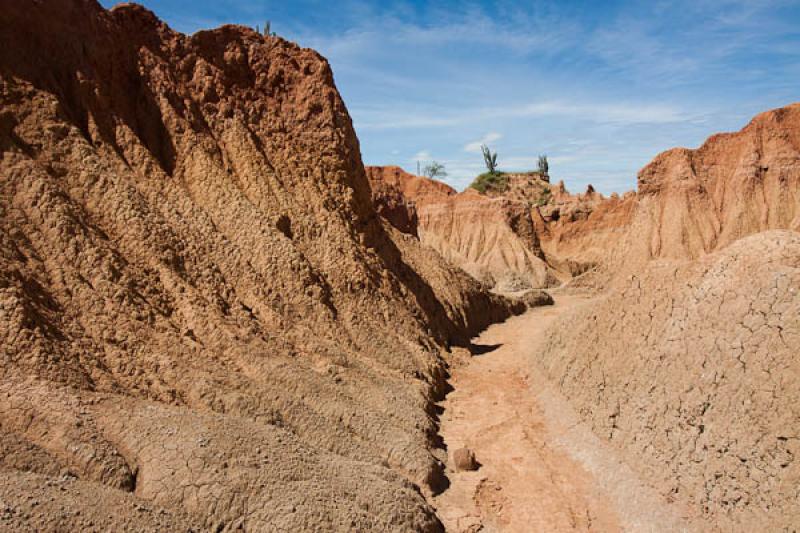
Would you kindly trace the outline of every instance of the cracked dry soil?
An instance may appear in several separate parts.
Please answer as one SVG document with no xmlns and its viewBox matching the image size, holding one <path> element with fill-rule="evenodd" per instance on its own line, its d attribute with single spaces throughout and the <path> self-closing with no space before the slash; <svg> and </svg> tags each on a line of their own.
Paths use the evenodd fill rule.
<svg viewBox="0 0 800 533">
<path fill-rule="evenodd" d="M 450 487 L 434 499 L 434 505 L 447 530 L 455 532 L 500 531 L 688 531 L 696 529 L 689 509 L 667 501 L 637 476 L 606 443 L 597 438 L 579 419 L 566 400 L 545 378 L 534 362 L 534 353 L 540 348 L 544 331 L 560 314 L 591 302 L 588 298 L 566 294 L 556 296 L 555 306 L 534 308 L 523 315 L 492 326 L 474 340 L 481 353 L 453 370 L 451 384 L 454 389 L 440 405 L 443 409 L 441 432 L 449 453 L 463 446 L 473 450 L 481 466 L 476 472 L 448 470 Z"/>
</svg>

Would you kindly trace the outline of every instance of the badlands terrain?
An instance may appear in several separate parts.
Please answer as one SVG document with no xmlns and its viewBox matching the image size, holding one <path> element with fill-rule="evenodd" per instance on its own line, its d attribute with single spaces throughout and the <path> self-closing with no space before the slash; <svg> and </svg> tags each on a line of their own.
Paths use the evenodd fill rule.
<svg viewBox="0 0 800 533">
<path fill-rule="evenodd" d="M 739 132 L 714 135 L 701 148 L 667 150 L 639 172 L 637 191 L 607 198 L 590 188 L 577 195 L 540 173 L 509 174 L 504 188 L 461 191 L 395 167 L 364 167 L 355 131 L 327 61 L 314 51 L 240 25 L 181 35 L 135 3 L 105 10 L 93 0 L 0 1 L 0 347 L 0 531 L 797 531 L 800 527 L 800 179 L 800 104 L 762 113 Z"/>
</svg>

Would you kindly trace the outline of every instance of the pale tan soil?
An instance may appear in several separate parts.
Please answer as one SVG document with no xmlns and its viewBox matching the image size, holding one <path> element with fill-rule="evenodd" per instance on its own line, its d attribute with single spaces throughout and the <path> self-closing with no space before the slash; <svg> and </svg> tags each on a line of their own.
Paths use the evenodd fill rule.
<svg viewBox="0 0 800 533">
<path fill-rule="evenodd" d="M 534 354 L 546 375 L 560 389 L 594 433 L 616 449 L 665 496 L 690 507 L 723 531 L 797 531 L 800 524 L 800 437 L 800 289 L 800 234 L 789 231 L 767 231 L 745 238 L 696 261 L 656 261 L 639 273 L 620 280 L 607 294 L 560 317 L 547 332 L 541 349 Z"/>
<path fill-rule="evenodd" d="M 681 508 L 667 502 L 646 484 L 585 426 L 581 424 L 564 397 L 550 385 L 532 362 L 532 357 L 547 327 L 564 312 L 582 306 L 587 298 L 573 295 L 557 295 L 555 306 L 540 307 L 491 327 L 475 340 L 478 354 L 454 370 L 451 382 L 454 389 L 441 404 L 443 409 L 441 433 L 450 452 L 465 446 L 472 450 L 481 466 L 475 472 L 454 472 L 451 463 L 447 471 L 451 486 L 434 500 L 434 508 L 449 532 L 486 531 L 686 531 L 694 529 Z"/>
</svg>

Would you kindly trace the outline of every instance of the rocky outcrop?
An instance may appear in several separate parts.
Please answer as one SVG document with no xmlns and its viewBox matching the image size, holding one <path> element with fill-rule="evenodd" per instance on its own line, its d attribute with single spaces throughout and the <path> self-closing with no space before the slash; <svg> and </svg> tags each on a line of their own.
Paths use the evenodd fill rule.
<svg viewBox="0 0 800 533">
<path fill-rule="evenodd" d="M 606 272 L 606 279 L 613 273 L 639 271 L 651 260 L 659 258 L 692 259 L 720 249 L 745 236 L 771 229 L 800 230 L 800 103 L 760 114 L 739 132 L 713 135 L 697 150 L 678 148 L 663 152 L 639 172 L 638 191 L 596 204 L 588 217 L 560 227 L 549 224 L 550 237 L 542 236 L 541 241 L 547 258 L 555 264 L 562 262 L 598 266 Z"/>
<path fill-rule="evenodd" d="M 589 186 L 583 194 L 570 194 L 562 182 L 554 185 L 535 173 L 505 174 L 503 190 L 492 189 L 482 196 L 473 191 L 426 200 L 425 216 L 417 209 L 420 238 L 451 261 L 492 286 L 505 278 L 521 278 L 534 287 L 592 272 L 591 277 L 574 282 L 606 285 L 615 273 L 638 271 L 654 258 L 696 258 L 723 247 L 744 236 L 770 229 L 800 230 L 800 103 L 760 114 L 739 132 L 715 135 L 696 150 L 680 148 L 662 153 L 639 173 L 638 191 L 606 198 Z M 494 229 L 473 229 L 476 224 Z"/>
<path fill-rule="evenodd" d="M 547 344 L 538 361 L 600 435 L 625 452 L 635 467 L 658 486 L 667 498 L 688 504 L 722 530 L 792 530 L 800 519 L 797 492 L 799 442 L 789 429 L 798 421 L 800 328 L 800 236 L 797 232 L 800 202 L 800 104 L 760 114 L 740 132 L 712 136 L 698 150 L 674 149 L 660 155 L 639 173 L 639 192 L 598 204 L 588 218 L 570 225 L 548 243 L 561 258 L 584 260 L 595 257 L 606 293 L 600 300 L 561 320 L 550 332 Z"/>
<path fill-rule="evenodd" d="M 723 530 L 789 530 L 797 526 L 800 515 L 797 482 L 800 477 L 800 440 L 795 430 L 800 419 L 800 273 L 800 234 L 789 231 L 770 231 L 750 236 L 694 261 L 655 261 L 639 273 L 625 278 L 597 303 L 582 308 L 553 327 L 537 361 L 599 435 L 624 452 L 630 464 L 654 482 L 667 498 L 689 504 Z"/>
<path fill-rule="evenodd" d="M 639 173 L 638 182 L 640 204 L 634 224 L 646 232 L 639 237 L 646 247 L 640 252 L 650 257 L 694 258 L 723 247 L 744 236 L 771 229 L 787 229 L 800 230 L 800 103 L 760 114 L 739 132 L 712 136 L 697 150 L 675 149 L 662 153 Z"/>
<path fill-rule="evenodd" d="M 398 230 L 418 237 L 418 230 L 419 222 L 417 205 L 422 206 L 440 201 L 449 196 L 455 195 L 456 191 L 442 182 L 408 173 L 396 166 L 367 166 L 366 170 L 372 193 L 372 199 L 378 214 L 384 218 Z"/>
<path fill-rule="evenodd" d="M 463 269 L 488 286 L 492 287 L 509 283 L 516 285 L 521 289 L 552 286 L 558 281 L 545 262 L 530 210 L 522 204 L 502 198 L 490 198 L 470 189 L 438 203 L 431 203 L 419 208 L 419 233 L 421 242 L 435 249 L 447 260 Z"/>
<path fill-rule="evenodd" d="M 451 263 L 463 269 L 483 283 L 501 292 L 514 292 L 533 288 L 554 286 L 601 264 L 608 256 L 608 236 L 617 240 L 630 223 L 634 195 L 628 195 L 622 200 L 617 196 L 607 199 L 592 189 L 583 194 L 570 194 L 561 182 L 554 186 L 537 173 L 513 173 L 503 175 L 503 190 L 491 189 L 482 194 L 471 188 L 458 194 L 441 182 L 409 174 L 396 167 L 367 167 L 377 211 L 398 229 L 418 237 L 425 244 L 436 250 Z"/>
<path fill-rule="evenodd" d="M 12 450 L 0 465 L 36 474 L 3 474 L 3 502 L 17 509 L 28 484 L 59 472 L 81 480 L 62 485 L 71 506 L 81 511 L 87 486 L 103 486 L 98 505 L 143 500 L 176 512 L 152 527 L 217 529 L 356 530 L 437 531 L 441 526 L 420 492 L 434 490 L 441 482 L 443 456 L 437 449 L 434 401 L 444 388 L 446 347 L 466 343 L 475 330 L 522 307 L 484 293 L 474 281 L 382 223 L 374 211 L 355 133 L 326 61 L 315 52 L 243 27 L 229 26 L 185 36 L 172 31 L 146 9 L 129 3 L 105 12 L 94 0 L 1 1 L 4 23 L 0 28 L 0 171 L 0 449 Z M 48 506 L 26 509 L 21 528 L 48 529 Z M 94 509 L 99 524 L 117 524 L 101 509 Z"/>
<path fill-rule="evenodd" d="M 526 203 L 503 197 L 491 197 L 470 189 L 458 194 L 446 185 L 435 180 L 411 175 L 396 167 L 367 167 L 372 187 L 374 200 L 380 213 L 402 231 L 417 235 L 423 244 L 434 249 L 450 263 L 461 268 L 486 285 L 492 287 L 512 284 L 523 290 L 528 288 L 550 286 L 557 282 L 555 276 L 544 262 L 534 219 Z M 416 232 L 403 229 L 412 225 L 406 221 L 416 218 Z"/>
</svg>

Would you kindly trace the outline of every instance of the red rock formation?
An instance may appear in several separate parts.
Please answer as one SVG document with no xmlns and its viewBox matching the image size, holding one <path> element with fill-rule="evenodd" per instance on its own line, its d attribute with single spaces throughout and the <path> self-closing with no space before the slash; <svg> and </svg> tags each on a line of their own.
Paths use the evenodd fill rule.
<svg viewBox="0 0 800 533">
<path fill-rule="evenodd" d="M 637 215 L 647 230 L 647 254 L 652 257 L 696 257 L 727 245 L 744 236 L 769 229 L 800 229 L 800 103 L 759 114 L 740 132 L 714 135 L 696 150 L 678 148 L 662 153 L 639 173 L 638 184 L 641 206 Z"/>
<path fill-rule="evenodd" d="M 106 12 L 94 0 L 0 1 L 0 327 L 0 450 L 31 450 L 30 457 L 0 452 L 0 499 L 19 508 L 18 529 L 47 528 L 51 506 L 33 507 L 17 497 L 42 477 L 11 474 L 7 467 L 29 469 L 45 476 L 68 471 L 82 482 L 64 484 L 63 500 L 71 508 L 84 509 L 86 484 L 102 485 L 100 505 L 131 502 L 112 491 L 132 491 L 152 509 L 177 509 L 163 526 L 305 530 L 439 530 L 438 520 L 412 482 L 429 491 L 441 480 L 441 463 L 434 453 L 436 429 L 432 401 L 442 392 L 446 346 L 466 343 L 476 330 L 510 312 L 512 306 L 482 292 L 476 283 L 423 248 L 384 227 L 373 208 L 356 137 L 327 62 L 314 51 L 232 25 L 187 36 L 174 32 L 143 7 L 127 4 Z M 123 520 L 108 508 L 90 512 L 112 530 Z M 82 529 L 81 517 L 63 527 Z"/>
<path fill-rule="evenodd" d="M 456 194 L 455 190 L 443 183 L 435 180 L 410 174 L 395 166 L 388 166 L 382 167 L 372 166 L 366 168 L 367 175 L 372 191 L 372 198 L 377 212 L 399 230 L 418 237 L 418 218 L 417 205 L 423 205 L 427 203 L 434 203 L 448 196 Z"/>
<path fill-rule="evenodd" d="M 494 197 L 483 195 L 472 189 L 458 194 L 444 183 L 406 173 L 397 167 L 367 167 L 373 189 L 373 199 L 379 212 L 401 230 L 409 225 L 408 221 L 416 217 L 416 232 L 422 243 L 435 249 L 446 259 L 489 286 L 514 286 L 520 289 L 550 286 L 556 279 L 542 260 L 542 253 L 532 214 L 526 203 L 505 195 Z M 406 206 L 399 210 L 392 206 Z"/>
<path fill-rule="evenodd" d="M 760 114 L 739 132 L 712 136 L 697 150 L 675 149 L 662 153 L 639 173 L 639 192 L 601 205 L 585 220 L 577 222 L 558 238 L 560 256 L 586 259 L 591 252 L 606 272 L 602 282 L 608 290 L 602 298 L 567 317 L 551 330 L 546 349 L 539 354 L 540 363 L 599 435 L 625 452 L 635 466 L 670 498 L 689 505 L 721 530 L 791 530 L 797 526 L 800 509 L 795 488 L 800 470 L 798 441 L 786 432 L 797 421 L 800 398 L 800 297 L 800 104 Z"/>
<path fill-rule="evenodd" d="M 600 203 L 586 220 L 568 225 L 550 241 L 542 239 L 547 255 L 575 262 L 596 263 L 614 271 L 640 269 L 652 258 L 696 258 L 724 247 L 742 237 L 770 229 L 800 229 L 800 103 L 759 114 L 740 132 L 713 135 L 697 150 L 678 148 L 663 152 L 639 172 L 638 194 L 628 193 L 621 198 Z"/>
</svg>

